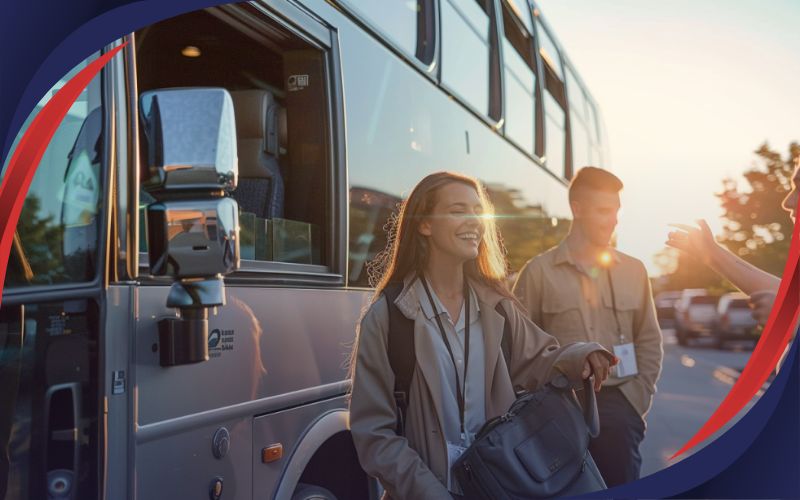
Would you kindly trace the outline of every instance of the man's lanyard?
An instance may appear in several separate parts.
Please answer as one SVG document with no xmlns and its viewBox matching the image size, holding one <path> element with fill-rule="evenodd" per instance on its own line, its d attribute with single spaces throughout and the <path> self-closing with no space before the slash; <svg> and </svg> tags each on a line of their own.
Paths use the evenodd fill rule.
<svg viewBox="0 0 800 500">
<path fill-rule="evenodd" d="M 455 371 L 457 401 L 459 410 L 460 430 L 462 441 L 466 438 L 465 425 L 465 408 L 466 380 L 468 372 L 469 350 L 469 342 L 470 308 L 469 291 L 466 279 L 464 281 L 465 334 L 464 345 L 464 373 L 463 390 L 457 367 L 455 358 L 430 290 L 427 284 L 427 280 L 423 277 L 422 282 L 429 300 L 430 304 L 433 309 L 437 324 L 451 360 Z"/>
<path fill-rule="evenodd" d="M 611 297 L 613 312 L 617 327 L 617 331 L 619 336 L 619 340 L 621 344 L 625 344 L 625 337 L 622 331 L 620 322 L 618 317 L 618 313 L 616 304 L 614 287 L 610 269 L 608 266 L 606 269 L 610 289 Z"/>
</svg>

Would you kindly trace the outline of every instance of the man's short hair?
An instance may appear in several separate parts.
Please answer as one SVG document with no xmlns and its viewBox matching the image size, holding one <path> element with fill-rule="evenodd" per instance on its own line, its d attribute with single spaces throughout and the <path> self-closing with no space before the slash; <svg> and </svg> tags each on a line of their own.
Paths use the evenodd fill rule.
<svg viewBox="0 0 800 500">
<path fill-rule="evenodd" d="M 582 190 L 586 189 L 612 193 L 617 193 L 623 189 L 623 183 L 619 178 L 607 170 L 591 166 L 587 166 L 580 169 L 572 179 L 569 188 L 568 194 L 570 203 L 579 197 L 577 193 Z"/>
</svg>

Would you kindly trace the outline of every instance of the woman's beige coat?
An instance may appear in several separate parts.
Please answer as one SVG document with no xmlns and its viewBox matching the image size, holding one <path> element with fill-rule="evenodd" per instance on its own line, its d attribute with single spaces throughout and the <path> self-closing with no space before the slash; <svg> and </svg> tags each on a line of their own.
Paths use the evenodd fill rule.
<svg viewBox="0 0 800 500">
<path fill-rule="evenodd" d="M 390 497 L 398 500 L 447 499 L 452 498 L 446 488 L 447 454 L 443 431 L 441 427 L 442 403 L 441 385 L 434 346 L 425 329 L 425 318 L 409 278 L 395 302 L 401 312 L 415 323 L 415 348 L 417 364 L 411 382 L 404 437 L 396 434 L 396 409 L 394 397 L 394 376 L 388 360 L 388 310 L 385 296 L 373 303 L 363 318 L 358 333 L 350 409 L 350 427 L 360 462 L 365 471 L 379 480 Z M 479 283 L 470 282 L 478 298 L 485 351 L 485 410 L 487 419 L 503 414 L 515 399 L 513 387 L 520 386 L 534 390 L 550 379 L 554 367 L 573 380 L 579 380 L 586 356 L 593 351 L 606 351 L 597 343 L 575 343 L 563 346 L 533 323 L 507 298 Z M 512 325 L 511 377 L 501 350 L 504 319 L 495 309 L 498 303 L 502 304 Z"/>
</svg>

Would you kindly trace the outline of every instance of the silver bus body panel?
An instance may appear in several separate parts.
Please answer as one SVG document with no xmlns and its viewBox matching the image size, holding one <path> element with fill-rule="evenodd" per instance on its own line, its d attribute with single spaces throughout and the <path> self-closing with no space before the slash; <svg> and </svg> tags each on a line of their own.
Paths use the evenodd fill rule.
<svg viewBox="0 0 800 500">
<path fill-rule="evenodd" d="M 227 303 L 209 316 L 209 361 L 180 367 L 164 368 L 159 365 L 157 349 L 158 339 L 157 320 L 175 315 L 174 311 L 165 306 L 168 287 L 142 286 L 137 288 L 140 315 L 136 327 L 136 358 L 137 424 L 142 426 L 314 387 L 343 381 L 346 376 L 345 367 L 352 345 L 356 325 L 370 294 L 364 292 L 316 289 L 249 287 L 227 285 Z M 218 334 L 218 344 L 211 346 Z"/>
<path fill-rule="evenodd" d="M 289 500 L 306 466 L 316 450 L 323 445 L 325 441 L 336 433 L 348 430 L 348 421 L 347 402 L 345 397 L 339 397 L 255 418 L 253 422 L 253 491 L 254 497 L 262 498 L 274 495 L 275 500 Z M 282 444 L 284 451 L 283 459 L 270 463 L 263 463 L 261 455 L 262 449 L 273 444 Z"/>
</svg>

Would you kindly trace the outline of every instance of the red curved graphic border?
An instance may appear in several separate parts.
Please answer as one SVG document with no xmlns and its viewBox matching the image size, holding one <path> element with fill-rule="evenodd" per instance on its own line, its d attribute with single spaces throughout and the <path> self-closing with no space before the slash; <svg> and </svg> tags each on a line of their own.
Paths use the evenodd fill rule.
<svg viewBox="0 0 800 500">
<path fill-rule="evenodd" d="M 684 453 L 716 432 L 726 424 L 750 401 L 766 380 L 777 364 L 793 334 L 793 329 L 800 315 L 800 222 L 796 222 L 793 231 L 792 241 L 776 301 L 757 345 L 746 366 L 729 393 L 709 419 L 691 439 L 669 459 L 672 459 Z"/>
<path fill-rule="evenodd" d="M 0 283 L 4 284 L 11 247 L 16 226 L 35 171 L 55 132 L 70 108 L 90 82 L 113 56 L 119 52 L 126 44 L 116 47 L 90 63 L 64 85 L 42 109 L 33 120 L 19 142 L 7 166 L 0 188 L 0 249 Z M 2 303 L 2 286 L 0 286 L 0 306 Z"/>
</svg>

